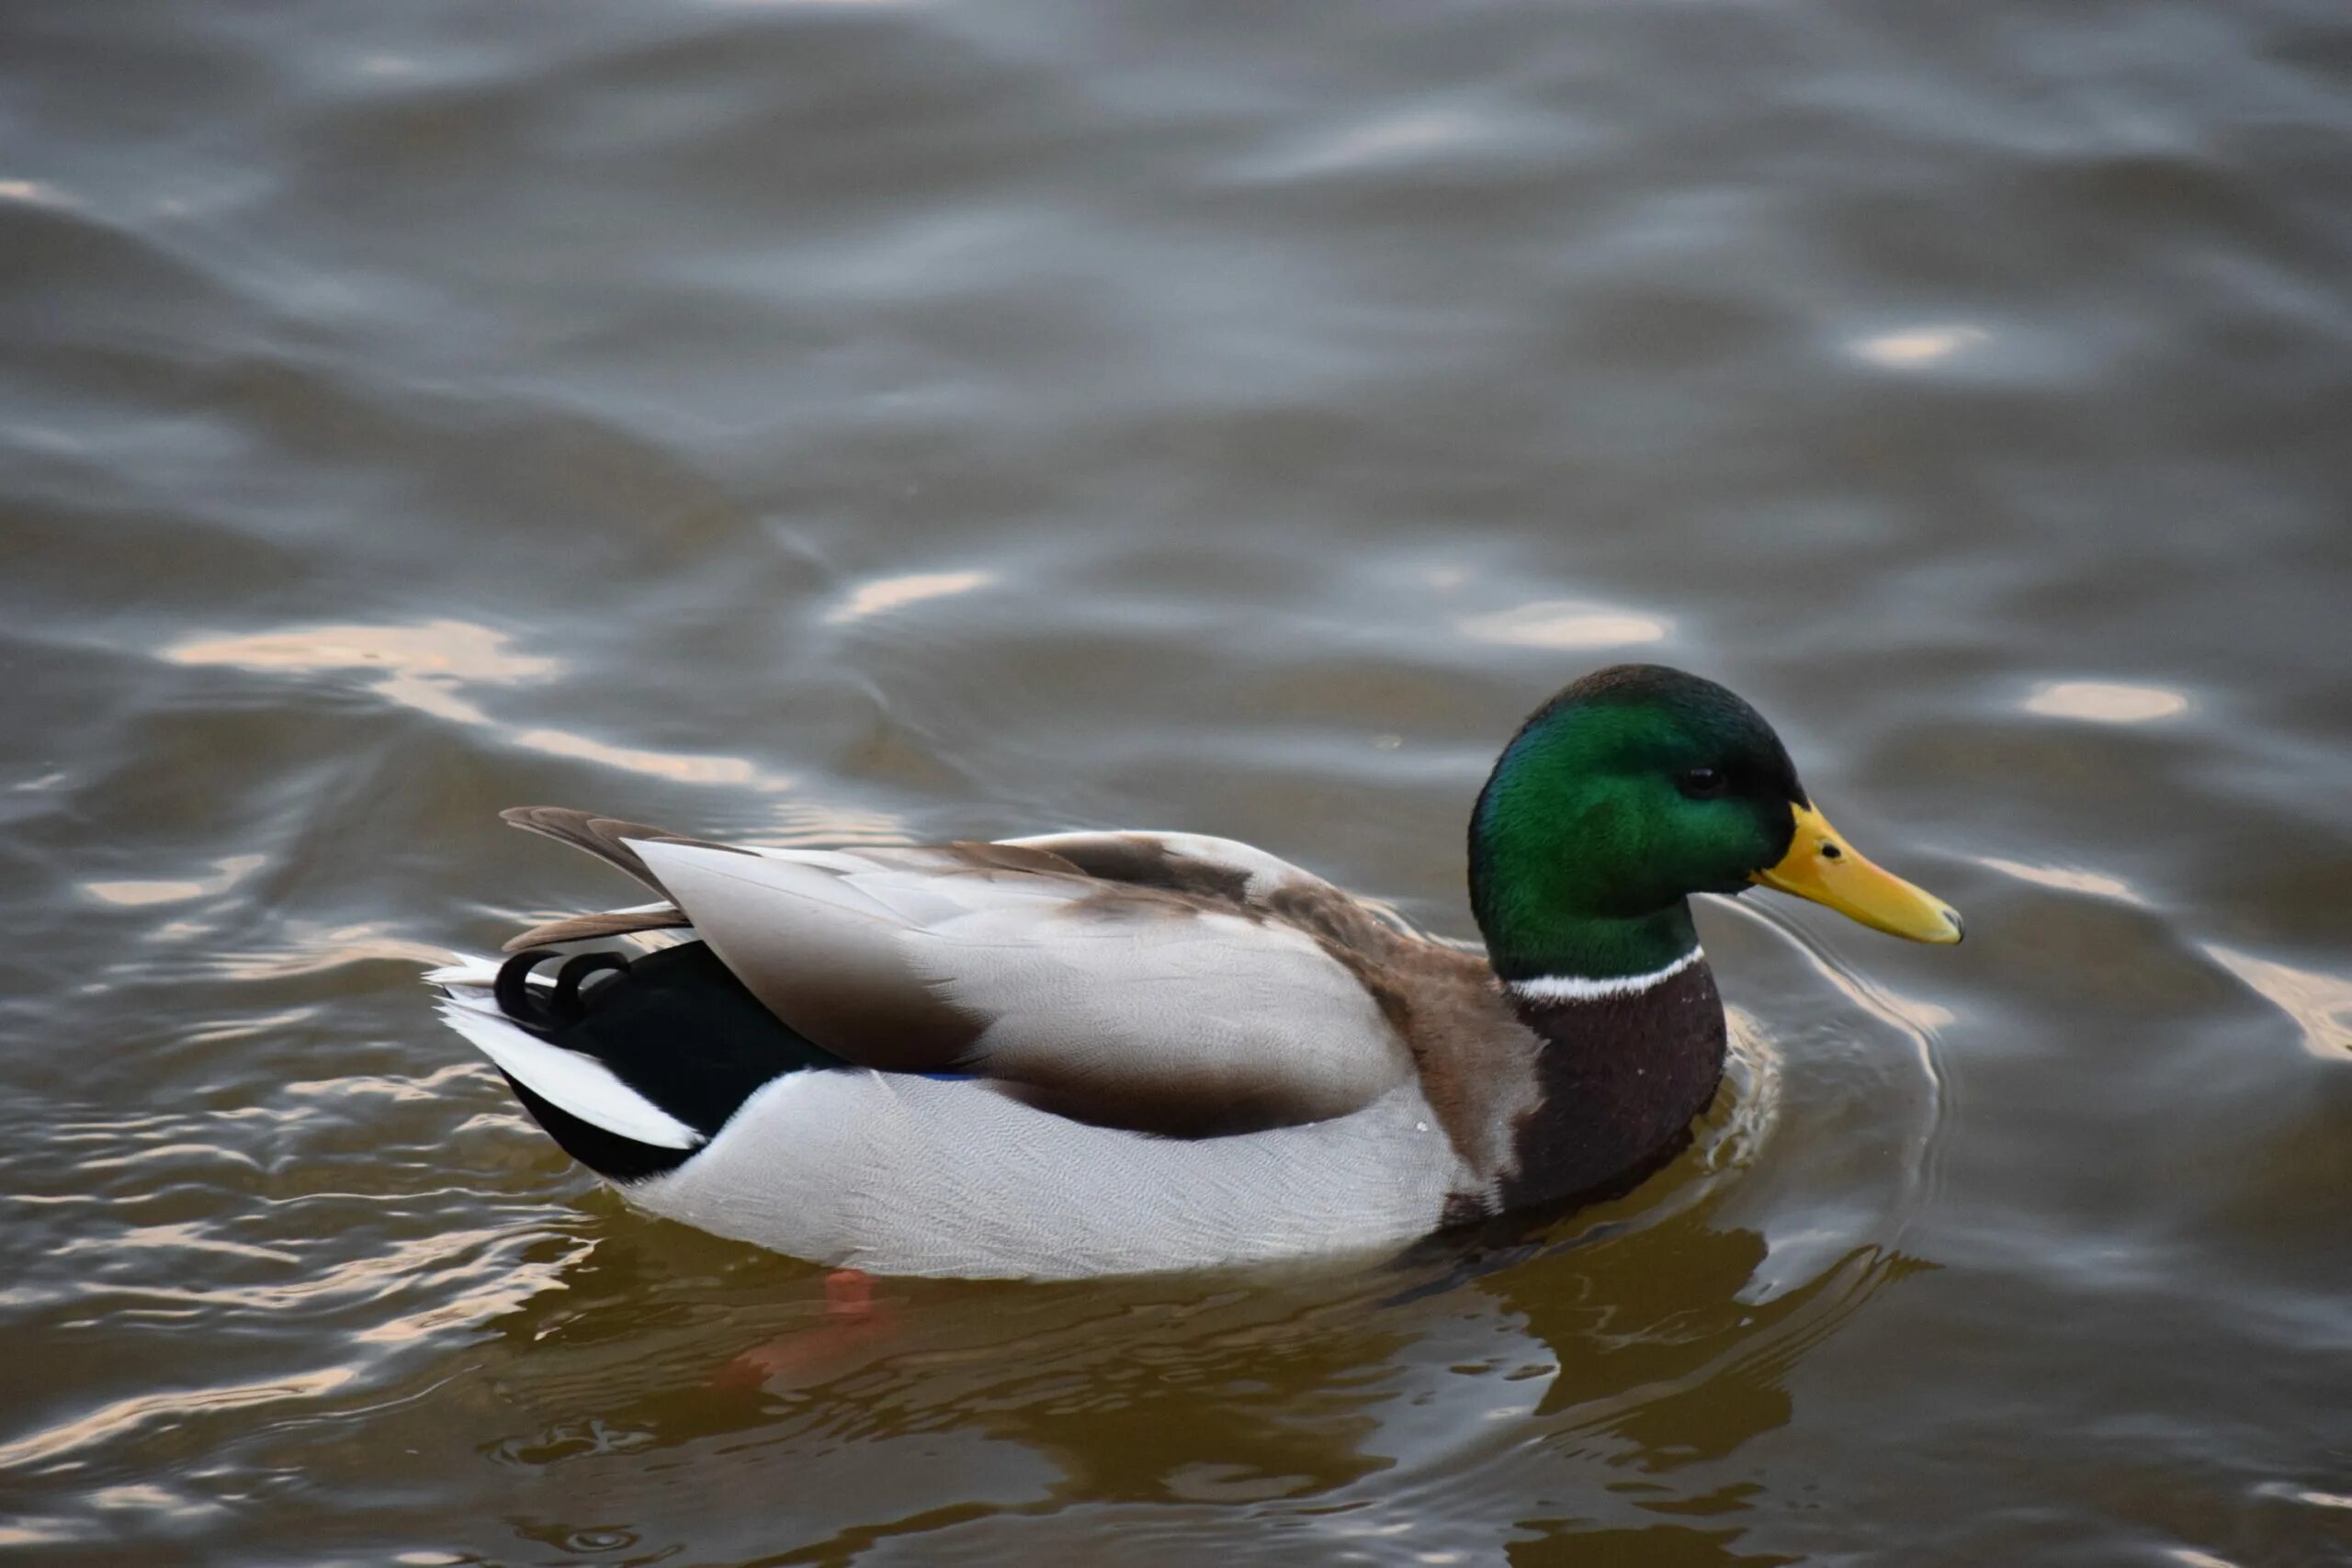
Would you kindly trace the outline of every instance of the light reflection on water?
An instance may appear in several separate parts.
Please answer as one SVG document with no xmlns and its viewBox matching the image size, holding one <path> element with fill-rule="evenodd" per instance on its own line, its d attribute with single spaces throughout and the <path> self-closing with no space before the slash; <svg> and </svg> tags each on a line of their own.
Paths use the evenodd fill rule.
<svg viewBox="0 0 2352 1568">
<path fill-rule="evenodd" d="M 1544 601 L 1469 617 L 1458 624 L 1462 635 L 1475 641 L 1562 650 L 1589 650 L 1635 647 L 1666 640 L 1671 629 L 1666 621 L 1636 614 L 1567 601 Z"/>
<path fill-rule="evenodd" d="M 383 671 L 367 688 L 388 701 L 449 722 L 498 728 L 507 742 L 528 750 L 682 783 L 775 792 L 791 789 L 794 780 L 737 756 L 675 753 L 616 745 L 580 733 L 540 726 L 501 726 L 458 689 L 467 682 L 507 685 L 553 678 L 562 667 L 551 657 L 511 652 L 509 634 L 466 623 L 442 620 L 421 626 L 341 626 L 299 628 L 244 637 L 198 638 L 164 649 L 164 659 L 188 666 L 221 665 L 259 672 Z M 934 587 L 911 596 L 957 591 Z M 860 614 L 895 603 L 886 599 Z"/>
<path fill-rule="evenodd" d="M 1883 367 L 1903 369 L 1929 366 L 1949 358 L 1989 339 L 1990 333 L 1984 328 L 1962 324 L 1913 327 L 1872 335 L 1850 344 L 1851 352 L 1857 356 Z"/>
<path fill-rule="evenodd" d="M 333 1367 L 259 1383 L 222 1385 L 167 1394 L 152 1395 L 119 1401 L 62 1426 L 29 1435 L 0 1447 L 0 1465 L 28 1465 L 48 1462 L 80 1449 L 118 1438 L 140 1427 L 185 1418 L 193 1415 L 300 1401 L 327 1393 L 350 1382 L 356 1374 L 351 1368 Z"/>
<path fill-rule="evenodd" d="M 2110 682 L 2069 681 L 2038 684 L 2024 704 L 2026 711 L 2045 716 L 2069 718 L 2102 723 L 2132 724 L 2176 716 L 2187 710 L 2189 702 L 2184 694 L 2149 686 Z"/>
<path fill-rule="evenodd" d="M 824 620 L 830 625 L 863 620 L 924 601 L 967 593 L 993 582 L 995 574 L 981 570 L 944 573 L 918 573 L 870 581 L 858 587 L 843 603 L 825 614 Z"/>
<path fill-rule="evenodd" d="M 2132 888 L 2125 879 L 2077 866 L 2039 866 L 2002 857 L 1982 856 L 1979 863 L 1999 872 L 2045 887 L 2113 899 L 2129 904 L 2145 906 L 2148 901 Z"/>
<path fill-rule="evenodd" d="M 226 893 L 242 879 L 263 863 L 266 857 L 256 854 L 221 856 L 212 862 L 215 874 L 197 880 L 104 880 L 85 882 L 82 886 L 85 892 L 108 904 L 134 908 L 214 897 Z"/>
<path fill-rule="evenodd" d="M 44 181 L 19 179 L 0 179 L 0 201 L 16 201 L 40 206 L 69 208 L 78 205 L 74 198 L 53 185 Z"/>
<path fill-rule="evenodd" d="M 2294 1024 L 2305 1050 L 2321 1060 L 2339 1063 L 2352 1058 L 2352 978 L 2296 967 L 2214 943 L 2205 947 L 2213 959 L 2270 1002 Z"/>
</svg>

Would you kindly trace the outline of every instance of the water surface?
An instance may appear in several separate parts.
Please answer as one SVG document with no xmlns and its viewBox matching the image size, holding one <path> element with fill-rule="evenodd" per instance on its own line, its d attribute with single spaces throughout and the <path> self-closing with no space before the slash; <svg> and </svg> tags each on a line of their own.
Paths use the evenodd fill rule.
<svg viewBox="0 0 2352 1568">
<path fill-rule="evenodd" d="M 20 0 L 0 34 L 0 1558 L 30 1563 L 2137 1563 L 2240 1568 L 2352 1560 L 2352 527 L 2351 19 L 2335 5 L 1376 4 L 341 4 Z M 1919 950 L 1761 898 L 1702 912 L 1739 1041 L 1732 1082 L 1690 1155 L 1623 1202 L 1398 1258 L 1077 1286 L 887 1282 L 867 1315 L 830 1313 L 819 1271 L 630 1213 L 524 1123 L 494 1074 L 430 1018 L 417 966 L 622 888 L 492 814 L 543 800 L 768 842 L 890 842 L 1102 824 L 1181 827 L 1253 840 L 1463 936 L 1462 822 L 1491 754 L 1532 704 L 1587 668 L 1660 658 L 1725 680 L 1776 718 L 1817 798 L 1860 844 L 1967 910 L 1964 948 Z"/>
</svg>

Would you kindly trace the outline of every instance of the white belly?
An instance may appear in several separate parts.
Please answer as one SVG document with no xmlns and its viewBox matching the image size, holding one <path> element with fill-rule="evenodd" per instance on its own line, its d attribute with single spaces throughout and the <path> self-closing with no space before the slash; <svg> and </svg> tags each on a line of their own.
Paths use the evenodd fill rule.
<svg viewBox="0 0 2352 1568">
<path fill-rule="evenodd" d="M 1182 1140 L 1079 1123 L 1018 1103 L 975 1081 L 834 1069 L 789 1075 L 757 1092 L 709 1145 L 675 1170 L 626 1189 L 630 1200 L 656 1213 L 809 1260 L 890 1274 L 1047 1279 L 1209 1267 L 1397 1245 L 1437 1228 L 1449 1194 L 1474 1183 L 1416 1086 L 1396 1089 L 1360 1111 L 1322 1122 L 1221 1138 Z"/>
</svg>

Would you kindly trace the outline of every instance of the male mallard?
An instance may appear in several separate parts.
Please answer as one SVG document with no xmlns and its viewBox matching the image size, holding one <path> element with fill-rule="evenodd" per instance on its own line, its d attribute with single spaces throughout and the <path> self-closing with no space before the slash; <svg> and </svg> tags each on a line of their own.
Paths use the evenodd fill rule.
<svg viewBox="0 0 2352 1568">
<path fill-rule="evenodd" d="M 1418 937 L 1315 874 L 1237 841 L 1182 833 L 1083 832 L 917 849 L 797 850 L 724 846 L 567 809 L 519 807 L 505 818 L 597 854 L 652 888 L 661 903 L 554 922 L 516 939 L 516 956 L 436 970 L 444 1017 L 499 1066 L 529 1112 L 570 1153 L 651 1212 L 811 1260 L 887 1273 L 1046 1278 L 1199 1267 L 1397 1243 L 1505 1210 L 1622 1192 L 1678 1150 L 1715 1090 L 1724 1057 L 1724 1020 L 1686 900 L 1762 883 L 1913 941 L 1958 942 L 1957 913 L 1852 852 L 1813 807 L 1778 736 L 1748 705 L 1720 685 L 1661 666 L 1617 666 L 1577 681 L 1533 713 L 1501 753 L 1469 823 L 1469 886 L 1486 955 Z M 554 944 L 584 948 L 542 974 Z"/>
</svg>

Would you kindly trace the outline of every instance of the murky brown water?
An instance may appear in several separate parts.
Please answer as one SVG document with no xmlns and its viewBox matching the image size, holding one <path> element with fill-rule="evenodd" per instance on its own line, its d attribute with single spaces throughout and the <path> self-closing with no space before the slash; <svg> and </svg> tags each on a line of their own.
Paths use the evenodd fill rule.
<svg viewBox="0 0 2352 1568">
<path fill-rule="evenodd" d="M 2352 1559 L 2352 16 L 2338 4 L 1883 6 L 1790 0 L 1281 7 L 1158 4 L 15 4 L 0 17 L 0 1558 L 45 1564 L 1062 1562 L 2283 1564 Z M 1734 1086 L 1695 1154 L 1617 1206 L 1387 1265 L 1065 1286 L 884 1284 L 870 1317 L 829 1316 L 816 1270 L 631 1214 L 565 1162 L 426 1006 L 418 964 L 616 886 L 492 815 L 538 799 L 775 840 L 904 840 L 1112 823 L 1251 838 L 1461 934 L 1461 824 L 1487 761 L 1523 710 L 1570 675 L 1633 654 L 1716 674 L 1774 715 L 1838 823 L 1970 914 L 1965 948 L 1920 951 L 1784 907 L 1702 913 L 1742 1042 Z"/>
</svg>

